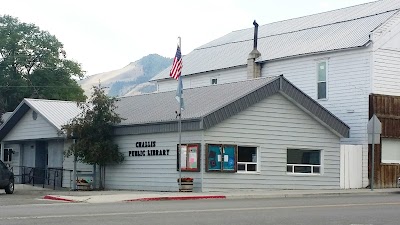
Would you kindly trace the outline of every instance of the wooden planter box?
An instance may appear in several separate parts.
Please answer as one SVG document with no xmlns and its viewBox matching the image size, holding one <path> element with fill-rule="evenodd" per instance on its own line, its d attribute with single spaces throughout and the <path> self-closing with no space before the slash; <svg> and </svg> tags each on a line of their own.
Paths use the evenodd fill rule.
<svg viewBox="0 0 400 225">
<path fill-rule="evenodd" d="M 77 183 L 77 190 L 91 190 L 91 184 L 87 183 Z"/>
<path fill-rule="evenodd" d="M 181 186 L 179 187 L 179 191 L 182 192 L 192 192 L 193 190 L 193 182 L 181 182 Z M 178 184 L 179 186 L 179 181 Z"/>
</svg>

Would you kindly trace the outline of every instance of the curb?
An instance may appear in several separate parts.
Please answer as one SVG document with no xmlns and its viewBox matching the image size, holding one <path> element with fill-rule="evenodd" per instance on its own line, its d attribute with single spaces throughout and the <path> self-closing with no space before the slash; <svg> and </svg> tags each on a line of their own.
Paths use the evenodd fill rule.
<svg viewBox="0 0 400 225">
<path fill-rule="evenodd" d="M 263 195 L 244 195 L 234 196 L 236 195 L 231 196 L 227 195 L 227 199 L 263 199 L 284 198 L 298 198 L 319 197 L 336 197 L 357 196 L 369 196 L 390 195 L 396 195 L 400 194 L 400 190 L 399 192 L 363 192 L 335 193 L 295 193 L 285 194 Z"/>
<path fill-rule="evenodd" d="M 136 199 L 124 200 L 125 202 L 144 201 L 157 201 L 176 200 L 193 200 L 212 199 L 226 199 L 226 196 L 224 195 L 217 195 L 213 196 L 184 196 L 166 197 L 156 197 L 142 198 Z"/>
<path fill-rule="evenodd" d="M 69 202 L 77 202 L 74 200 L 68 199 L 55 196 L 51 195 L 47 195 L 43 197 L 43 199 L 50 200 L 62 201 Z"/>
</svg>

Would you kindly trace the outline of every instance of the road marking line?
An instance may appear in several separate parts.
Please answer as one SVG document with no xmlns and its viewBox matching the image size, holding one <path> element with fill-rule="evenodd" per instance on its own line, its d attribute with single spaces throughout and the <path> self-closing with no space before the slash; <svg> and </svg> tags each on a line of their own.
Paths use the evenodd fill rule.
<svg viewBox="0 0 400 225">
<path fill-rule="evenodd" d="M 183 213 L 206 212 L 213 212 L 236 211 L 242 211 L 263 210 L 286 209 L 295 209 L 318 208 L 323 208 L 342 207 L 365 206 L 373 206 L 396 205 L 400 205 L 400 202 L 394 202 L 392 203 L 363 203 L 343 204 L 329 205 L 291 206 L 285 206 L 263 207 L 237 208 L 213 209 L 187 210 L 163 211 L 155 211 L 133 212 L 107 213 L 89 214 L 77 214 L 55 215 L 33 216 L 11 217 L 0 217 L 0 220 L 14 220 L 37 219 L 46 219 L 56 218 L 79 217 L 88 217 L 109 216 L 132 215 L 141 215 L 160 214 Z"/>
</svg>

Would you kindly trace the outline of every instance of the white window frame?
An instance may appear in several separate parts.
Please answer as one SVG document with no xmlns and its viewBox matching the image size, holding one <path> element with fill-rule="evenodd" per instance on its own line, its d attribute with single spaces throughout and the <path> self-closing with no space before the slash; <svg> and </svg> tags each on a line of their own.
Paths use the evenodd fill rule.
<svg viewBox="0 0 400 225">
<path fill-rule="evenodd" d="M 312 175 L 316 175 L 314 174 L 320 175 L 321 173 L 322 165 L 318 165 L 304 164 L 287 164 L 287 167 L 291 166 L 292 168 L 292 172 L 289 172 L 287 171 L 288 174 L 295 174 Z M 307 167 L 311 167 L 311 173 L 303 173 L 293 172 L 295 171 L 295 167 L 298 167 L 296 166 L 304 167 L 309 166 Z M 318 168 L 319 166 L 319 170 L 320 172 L 318 173 L 314 173 L 314 168 Z"/>
<path fill-rule="evenodd" d="M 3 155 L 3 159 L 2 159 L 4 163 L 11 163 L 12 161 L 12 157 L 13 149 L 11 148 L 4 148 Z M 10 161 L 10 156 L 8 156 L 7 155 L 7 160 L 5 160 L 6 154 L 6 150 L 8 153 L 8 155 L 12 154 L 11 155 L 11 159 Z"/>
<path fill-rule="evenodd" d="M 287 163 L 288 159 L 286 157 L 286 173 L 289 175 L 293 175 L 312 176 L 318 176 L 323 174 L 323 161 L 324 163 L 323 156 L 323 150 L 319 149 L 312 149 L 294 148 L 287 148 L 286 151 L 286 155 L 288 158 L 287 151 L 287 150 L 291 150 L 308 151 L 319 151 L 320 155 L 320 163 L 319 165 L 307 164 L 291 164 Z M 311 173 L 305 173 L 295 172 L 295 168 L 296 166 L 303 167 L 307 167 L 307 166 L 311 168 Z M 314 168 L 316 168 L 319 167 L 319 172 L 317 173 L 314 172 Z M 290 167 L 288 166 L 292 167 L 291 172 L 289 172 L 287 168 Z"/>
<path fill-rule="evenodd" d="M 218 83 L 218 78 L 216 77 L 211 77 L 210 80 L 210 84 L 212 85 L 217 85 Z M 213 80 L 216 80 L 216 82 L 217 83 L 213 84 Z"/>
<path fill-rule="evenodd" d="M 328 100 L 328 86 L 329 64 L 327 59 L 323 60 L 321 60 L 317 61 L 316 68 L 316 99 L 324 101 L 324 100 Z M 324 80 L 325 86 L 325 90 L 326 94 L 325 98 L 319 98 L 319 89 L 318 85 L 321 83 L 324 83 L 321 81 L 319 81 L 319 68 L 321 63 L 325 63 L 325 73 L 326 71 L 325 78 L 325 82 Z"/>
<path fill-rule="evenodd" d="M 257 146 L 252 146 L 238 145 L 237 147 L 238 151 L 237 153 L 238 157 L 237 168 L 237 173 L 248 174 L 259 174 L 260 172 L 260 148 Z M 242 147 L 249 147 L 256 148 L 256 162 L 240 162 L 239 159 L 239 148 Z M 247 165 L 253 165 L 255 164 L 256 166 L 256 171 L 247 171 Z M 245 170 L 239 170 L 239 164 L 245 165 Z"/>
</svg>

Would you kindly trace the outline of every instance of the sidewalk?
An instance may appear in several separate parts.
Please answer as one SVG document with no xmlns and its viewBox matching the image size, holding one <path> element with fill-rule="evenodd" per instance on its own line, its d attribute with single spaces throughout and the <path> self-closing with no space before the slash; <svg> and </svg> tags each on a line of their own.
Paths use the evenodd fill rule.
<svg viewBox="0 0 400 225">
<path fill-rule="evenodd" d="M 68 191 L 58 192 L 51 191 L 42 198 L 49 200 L 54 200 L 66 202 L 102 203 L 121 202 L 144 201 L 178 200 L 216 199 L 252 199 L 275 198 L 302 197 L 330 196 L 361 195 L 375 195 L 396 194 L 400 195 L 400 188 L 395 188 L 391 189 L 376 189 L 372 191 L 369 189 L 334 190 L 274 190 L 252 191 L 244 191 L 214 192 L 159 192 L 137 191 Z"/>
</svg>

